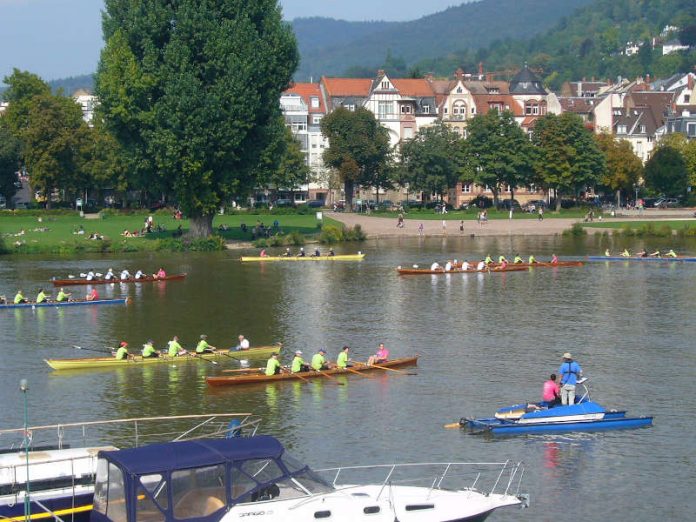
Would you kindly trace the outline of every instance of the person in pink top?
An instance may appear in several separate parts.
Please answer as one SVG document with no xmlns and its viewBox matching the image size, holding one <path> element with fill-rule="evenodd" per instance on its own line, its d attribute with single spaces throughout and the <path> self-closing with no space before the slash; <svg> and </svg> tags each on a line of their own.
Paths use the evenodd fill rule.
<svg viewBox="0 0 696 522">
<path fill-rule="evenodd" d="M 374 355 L 369 357 L 367 365 L 379 364 L 387 361 L 389 357 L 389 351 L 384 345 L 384 343 L 380 343 L 377 351 Z"/>
<path fill-rule="evenodd" d="M 547 402 L 549 406 L 551 406 L 560 402 L 560 387 L 556 379 L 556 374 L 551 374 L 549 380 L 545 381 L 543 385 L 542 400 L 543 401 Z"/>
</svg>

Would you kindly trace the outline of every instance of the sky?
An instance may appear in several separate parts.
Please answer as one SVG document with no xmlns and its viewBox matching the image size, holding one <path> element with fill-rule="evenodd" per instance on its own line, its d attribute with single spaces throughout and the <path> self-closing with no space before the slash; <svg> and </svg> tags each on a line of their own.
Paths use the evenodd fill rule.
<svg viewBox="0 0 696 522">
<path fill-rule="evenodd" d="M 91 73 L 95 71 L 102 45 L 100 12 L 103 7 L 103 0 L 0 0 L 0 80 L 11 73 L 14 67 L 37 74 L 46 80 L 50 80 Z M 400 21 L 416 19 L 469 0 L 280 0 L 285 18 L 289 20 L 298 17 L 323 16 L 354 21 L 365 20 L 379 20 Z"/>
</svg>

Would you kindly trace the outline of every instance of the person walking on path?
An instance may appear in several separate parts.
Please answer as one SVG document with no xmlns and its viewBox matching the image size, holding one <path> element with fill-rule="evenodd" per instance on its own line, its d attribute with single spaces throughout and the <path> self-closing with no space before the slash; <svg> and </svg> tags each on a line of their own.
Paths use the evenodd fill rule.
<svg viewBox="0 0 696 522">
<path fill-rule="evenodd" d="M 573 405 L 575 400 L 575 390 L 578 379 L 582 376 L 582 370 L 579 364 L 573 360 L 572 355 L 567 352 L 563 354 L 563 361 L 559 369 L 561 389 L 561 401 L 562 405 Z"/>
<path fill-rule="evenodd" d="M 404 226 L 404 218 L 403 213 L 399 213 L 397 221 L 397 227 L 399 228 L 403 228 Z"/>
<path fill-rule="evenodd" d="M 419 236 L 423 236 L 424 228 L 424 226 L 422 222 L 419 225 L 418 230 Z"/>
<path fill-rule="evenodd" d="M 538 213 L 538 221 L 543 221 L 544 219 L 543 212 L 544 214 L 543 207 L 541 206 L 539 206 Z"/>
<path fill-rule="evenodd" d="M 447 226 L 446 221 L 444 218 L 442 221 L 442 230 L 444 235 L 447 235 Z"/>
</svg>

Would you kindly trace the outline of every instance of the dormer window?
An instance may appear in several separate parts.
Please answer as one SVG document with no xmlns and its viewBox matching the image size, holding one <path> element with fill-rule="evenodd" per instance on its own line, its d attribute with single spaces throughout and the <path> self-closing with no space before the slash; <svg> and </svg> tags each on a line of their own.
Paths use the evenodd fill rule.
<svg viewBox="0 0 696 522">
<path fill-rule="evenodd" d="M 617 128 L 617 134 L 626 134 L 627 132 L 627 126 L 625 125 L 618 125 Z"/>
<path fill-rule="evenodd" d="M 639 129 L 639 133 L 644 134 L 646 133 L 646 126 L 644 125 L 640 125 Z"/>
<path fill-rule="evenodd" d="M 488 90 L 489 94 L 500 94 L 500 89 L 496 87 L 490 87 Z"/>
<path fill-rule="evenodd" d="M 412 110 L 410 109 L 412 109 L 410 105 L 401 105 L 401 113 L 404 114 L 411 114 Z"/>
<path fill-rule="evenodd" d="M 430 112 L 430 106 L 428 105 L 423 105 L 422 110 L 423 113 L 425 114 L 429 114 Z"/>
<path fill-rule="evenodd" d="M 456 93 L 461 94 L 463 91 L 461 87 L 458 87 L 456 91 Z"/>
<path fill-rule="evenodd" d="M 388 81 L 382 81 L 381 84 L 381 89 L 389 89 L 390 87 L 390 85 Z"/>
<path fill-rule="evenodd" d="M 311 107 L 314 108 L 319 108 L 319 98 L 315 96 L 312 96 L 310 100 Z"/>
</svg>

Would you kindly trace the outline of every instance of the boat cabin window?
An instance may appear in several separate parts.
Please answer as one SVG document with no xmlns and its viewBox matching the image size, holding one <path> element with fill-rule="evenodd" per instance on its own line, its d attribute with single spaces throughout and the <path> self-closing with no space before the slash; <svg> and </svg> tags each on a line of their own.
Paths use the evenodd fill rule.
<svg viewBox="0 0 696 522">
<path fill-rule="evenodd" d="M 206 467 L 174 471 L 171 475 L 171 486 L 174 517 L 178 519 L 198 518 L 207 516 L 226 506 L 226 492 L 225 465 L 217 465 Z"/>
<path fill-rule="evenodd" d="M 166 511 L 168 504 L 167 483 L 160 474 L 140 476 L 140 484 L 137 489 L 136 500 L 136 520 L 139 522 L 164 522 L 165 517 L 162 511 Z"/>
<path fill-rule="evenodd" d="M 109 464 L 105 459 L 99 459 L 97 466 L 96 480 L 94 494 L 93 509 L 109 518 L 112 522 L 126 522 L 127 518 L 125 492 L 123 475 L 121 470 L 113 464 Z"/>
<path fill-rule="evenodd" d="M 284 473 L 275 461 L 271 459 L 260 459 L 256 460 L 249 460 L 242 463 L 241 468 L 244 472 L 258 482 L 263 483 L 269 482 L 282 477 Z"/>
</svg>

